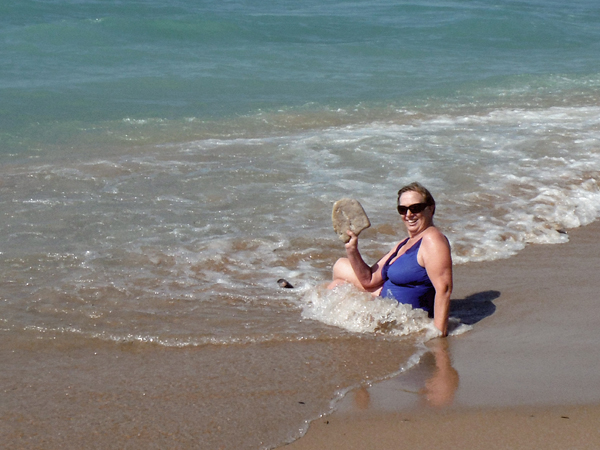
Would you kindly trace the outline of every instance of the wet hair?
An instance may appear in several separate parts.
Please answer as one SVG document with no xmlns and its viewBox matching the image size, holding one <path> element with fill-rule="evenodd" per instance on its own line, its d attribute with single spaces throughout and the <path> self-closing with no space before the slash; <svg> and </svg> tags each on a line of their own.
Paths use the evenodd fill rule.
<svg viewBox="0 0 600 450">
<path fill-rule="evenodd" d="M 410 192 L 416 192 L 420 194 L 423 198 L 425 203 L 429 206 L 433 206 L 432 216 L 435 212 L 435 201 L 429 190 L 424 187 L 424 186 L 417 182 L 413 182 L 401 188 L 398 192 L 398 197 L 397 202 L 399 205 L 400 198 L 403 193 Z"/>
</svg>

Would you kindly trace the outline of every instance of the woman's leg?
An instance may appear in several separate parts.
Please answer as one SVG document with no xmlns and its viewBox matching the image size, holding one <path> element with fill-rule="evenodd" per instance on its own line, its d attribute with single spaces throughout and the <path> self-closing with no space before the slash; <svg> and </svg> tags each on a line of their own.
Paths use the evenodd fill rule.
<svg viewBox="0 0 600 450">
<path fill-rule="evenodd" d="M 333 266 L 333 281 L 328 286 L 328 290 L 345 283 L 350 283 L 360 290 L 370 292 L 374 295 L 379 295 L 381 288 L 371 291 L 364 288 L 358 279 L 348 259 L 349 258 L 339 258 Z"/>
</svg>

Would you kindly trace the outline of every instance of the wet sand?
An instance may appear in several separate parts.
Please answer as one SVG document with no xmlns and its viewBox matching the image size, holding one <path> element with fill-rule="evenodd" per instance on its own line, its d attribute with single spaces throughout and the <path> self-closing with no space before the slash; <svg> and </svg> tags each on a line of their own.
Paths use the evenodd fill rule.
<svg viewBox="0 0 600 450">
<path fill-rule="evenodd" d="M 169 348 L 148 344 L 119 344 L 68 336 L 54 340 L 16 340 L 10 335 L 0 333 L 0 448 L 48 450 L 111 449 L 159 449 L 230 450 L 269 448 L 299 436 L 306 420 L 328 410 L 333 395 L 338 389 L 345 390 L 367 379 L 381 379 L 397 369 L 407 356 L 398 351 L 398 342 L 351 337 L 330 342 L 290 342 L 226 346 L 205 346 L 198 348 Z"/>
<path fill-rule="evenodd" d="M 596 332 L 600 314 L 600 222 L 570 232 L 570 242 L 562 245 L 532 245 L 511 259 L 455 267 L 455 290 L 453 296 L 453 314 L 474 323 L 473 330 L 463 335 L 448 338 L 445 343 L 430 341 L 431 350 L 417 368 L 399 376 L 350 393 L 340 404 L 337 411 L 313 422 L 305 436 L 284 448 L 288 450 L 405 448 L 416 450 L 442 445 L 446 448 L 456 445 L 466 449 L 539 449 L 585 449 L 600 448 L 600 348 Z"/>
</svg>

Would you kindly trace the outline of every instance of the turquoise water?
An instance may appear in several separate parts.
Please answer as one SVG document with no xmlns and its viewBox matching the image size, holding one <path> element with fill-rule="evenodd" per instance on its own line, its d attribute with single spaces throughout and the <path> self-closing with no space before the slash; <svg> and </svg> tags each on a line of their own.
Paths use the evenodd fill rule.
<svg viewBox="0 0 600 450">
<path fill-rule="evenodd" d="M 67 139 L 78 131 L 68 125 L 80 121 L 86 126 L 128 118 L 176 120 L 192 116 L 203 120 L 291 108 L 350 108 L 359 105 L 409 105 L 433 98 L 455 99 L 457 95 L 473 96 L 480 87 L 502 88 L 517 85 L 533 91 L 546 84 L 548 75 L 582 75 L 596 80 L 599 71 L 600 9 L 595 1 L 558 2 L 548 1 L 499 2 L 483 1 L 406 2 L 388 1 L 365 2 L 337 1 L 270 2 L 160 1 L 121 2 L 111 1 L 24 1 L 0 6 L 0 59 L 0 130 L 4 137 L 4 149 L 27 150 L 25 139 L 37 140 L 38 125 L 48 125 L 55 140 Z M 574 80 L 574 89 L 585 88 Z"/>
<path fill-rule="evenodd" d="M 331 226 L 332 203 L 345 196 L 359 199 L 374 225 L 361 236 L 361 250 L 372 263 L 404 236 L 395 207 L 397 188 L 417 179 L 427 186 L 437 199 L 436 223 L 451 240 L 455 264 L 511 257 L 530 244 L 556 244 L 568 241 L 568 230 L 597 221 L 600 211 L 600 5 L 595 1 L 432 1 L 410 2 L 386 1 L 53 1 L 0 2 L 0 272 L 0 332 L 30 342 L 72 339 L 94 348 L 98 341 L 148 346 L 228 349 L 261 343 L 319 346 L 367 333 L 390 314 L 389 307 L 353 297 L 344 311 L 332 309 L 341 298 L 324 296 L 315 288 L 330 276 L 330 266 L 344 251 Z M 265 439 L 266 449 L 297 436 L 305 424 L 289 420 Z M 237 446 L 248 433 L 242 426 L 224 437 L 225 448 L 258 448 L 257 442 Z M 400 311 L 396 328 L 381 338 L 406 343 L 400 336 L 414 332 Z M 335 393 L 327 391 L 305 420 L 326 410 Z M 215 408 L 225 416 L 235 417 L 236 408 L 226 403 Z M 276 279 L 287 278 L 297 289 L 278 289 Z M 295 382 L 282 372 L 282 384 Z M 198 373 L 199 384 L 211 376 Z M 297 384 L 298 393 L 313 389 Z M 236 382 L 224 376 L 222 386 Z"/>
</svg>

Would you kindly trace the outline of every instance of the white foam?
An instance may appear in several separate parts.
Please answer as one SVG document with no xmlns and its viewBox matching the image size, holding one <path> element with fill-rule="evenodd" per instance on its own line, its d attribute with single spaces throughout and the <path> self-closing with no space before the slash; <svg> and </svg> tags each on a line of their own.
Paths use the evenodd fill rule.
<svg viewBox="0 0 600 450">
<path fill-rule="evenodd" d="M 400 112 L 370 122 L 363 120 L 318 128 L 283 128 L 279 135 L 256 128 L 241 139 L 239 129 L 231 139 L 211 137 L 189 143 L 129 148 L 126 153 L 22 166 L 6 167 L 3 181 L 5 229 L 7 258 L 32 254 L 31 261 L 46 261 L 40 272 L 57 273 L 56 279 L 39 281 L 38 289 L 51 289 L 83 304 L 104 302 L 110 311 L 113 289 L 120 296 L 122 313 L 147 312 L 146 299 L 157 299 L 151 311 L 155 320 L 143 336 L 161 336 L 162 317 L 190 314 L 185 302 L 194 302 L 198 311 L 215 307 L 214 317 L 233 308 L 242 312 L 228 321 L 224 339 L 246 338 L 245 327 L 264 318 L 265 309 L 281 312 L 282 319 L 266 326 L 265 333 L 295 328 L 300 315 L 342 329 L 359 333 L 385 332 L 391 335 L 427 333 L 428 321 L 416 312 L 353 293 L 316 293 L 311 287 L 329 278 L 332 263 L 345 252 L 331 228 L 330 210 L 335 199 L 350 196 L 360 199 L 374 225 L 361 236 L 361 251 L 373 263 L 403 237 L 403 229 L 395 207 L 397 188 L 417 179 L 430 188 L 437 199 L 436 224 L 450 237 L 455 263 L 510 257 L 530 243 L 560 243 L 568 240 L 567 229 L 588 224 L 600 215 L 600 148 L 600 107 L 581 107 L 514 109 L 466 112 L 451 107 L 434 114 Z M 83 330 L 101 327 L 82 306 L 67 305 L 68 319 Z M 75 255 L 72 261 L 55 268 L 43 255 L 63 252 Z M 23 258 L 22 268 L 9 270 L 29 280 L 29 258 Z M 276 279 L 287 278 L 297 289 L 279 289 Z M 199 335 L 191 318 L 184 327 L 192 338 Z M 107 333 L 125 337 L 128 332 L 107 327 Z"/>
<path fill-rule="evenodd" d="M 396 336 L 402 336 L 426 330 L 431 330 L 431 321 L 424 310 L 414 309 L 409 305 L 401 304 L 392 299 L 374 297 L 368 293 L 361 292 L 349 284 L 344 284 L 332 290 L 317 288 L 306 293 L 302 313 L 302 318 L 315 320 L 356 333 L 378 333 Z"/>
<path fill-rule="evenodd" d="M 331 290 L 321 287 L 306 290 L 302 299 L 302 318 L 314 320 L 356 333 L 374 333 L 389 336 L 402 336 L 420 334 L 420 341 L 425 342 L 433 338 L 440 336 L 440 332 L 435 326 L 424 310 L 414 309 L 409 305 L 399 303 L 395 300 L 387 298 L 375 297 L 370 294 L 358 290 L 350 284 L 343 284 Z M 473 328 L 468 325 L 462 324 L 458 318 L 449 318 L 449 335 L 453 336 L 462 334 Z"/>
</svg>

